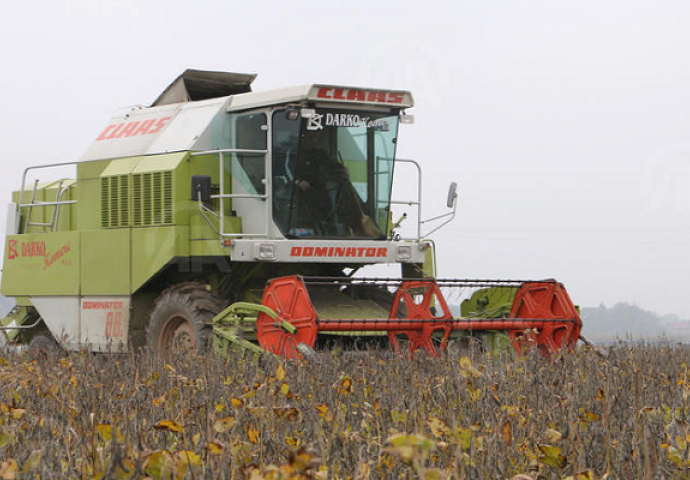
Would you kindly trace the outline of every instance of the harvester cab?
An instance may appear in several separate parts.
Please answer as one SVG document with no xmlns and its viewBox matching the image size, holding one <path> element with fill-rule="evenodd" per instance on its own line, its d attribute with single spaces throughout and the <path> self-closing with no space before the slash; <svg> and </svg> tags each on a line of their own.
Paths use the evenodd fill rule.
<svg viewBox="0 0 690 480">
<path fill-rule="evenodd" d="M 536 282 L 435 279 L 433 242 L 426 237 L 454 218 L 458 186 L 450 184 L 447 213 L 422 219 L 421 166 L 415 161 L 395 158 L 399 126 L 412 118 L 404 113 L 414 105 L 411 92 L 318 84 L 252 93 L 254 75 L 188 70 L 175 80 L 150 107 L 130 108 L 116 114 L 77 162 L 27 167 L 10 207 L 2 284 L 3 293 L 17 299 L 17 307 L 2 321 L 5 343 L 120 352 L 145 346 L 163 355 L 181 349 L 208 350 L 212 342 L 218 351 L 236 347 L 293 357 L 334 338 L 367 339 L 433 355 L 454 339 L 502 335 L 520 347 L 531 340 L 550 351 L 575 344 L 579 334 L 580 318 L 561 284 L 552 280 Z M 416 172 L 416 192 L 408 199 L 392 199 L 394 172 L 403 163 Z M 400 278 L 364 278 L 358 272 L 372 264 L 399 264 Z M 413 208 L 414 234 L 402 235 L 397 231 L 404 215 L 394 222 L 393 207 Z M 35 175 L 72 165 L 76 177 L 49 182 L 30 181 Z M 441 289 L 455 291 L 464 311 L 452 312 Z M 501 316 L 485 315 L 500 310 Z"/>
</svg>

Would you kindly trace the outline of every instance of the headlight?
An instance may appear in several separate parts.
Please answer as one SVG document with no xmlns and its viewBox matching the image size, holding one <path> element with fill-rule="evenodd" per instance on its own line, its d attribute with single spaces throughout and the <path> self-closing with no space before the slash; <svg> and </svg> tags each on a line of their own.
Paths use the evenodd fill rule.
<svg viewBox="0 0 690 480">
<path fill-rule="evenodd" d="M 273 244 L 256 244 L 255 257 L 259 260 L 275 260 L 275 249 Z"/>
<path fill-rule="evenodd" d="M 410 246 L 399 246 L 397 249 L 397 260 L 411 260 L 412 256 L 412 247 Z"/>
</svg>

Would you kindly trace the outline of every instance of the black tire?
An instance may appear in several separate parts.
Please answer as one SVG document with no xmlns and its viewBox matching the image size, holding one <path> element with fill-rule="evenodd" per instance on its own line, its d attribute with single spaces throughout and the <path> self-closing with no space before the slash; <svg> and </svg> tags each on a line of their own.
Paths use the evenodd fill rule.
<svg viewBox="0 0 690 480">
<path fill-rule="evenodd" d="M 209 286 L 196 282 L 189 282 L 175 285 L 163 291 L 156 301 L 154 308 L 150 315 L 146 336 L 148 350 L 157 355 L 164 356 L 182 352 L 195 352 L 201 354 L 205 354 L 211 349 L 212 329 L 211 323 L 214 316 L 224 308 L 224 302 L 210 290 Z"/>
<path fill-rule="evenodd" d="M 28 346 L 28 351 L 33 355 L 38 356 L 49 357 L 57 354 L 62 350 L 49 331 L 42 331 L 33 336 Z"/>
</svg>

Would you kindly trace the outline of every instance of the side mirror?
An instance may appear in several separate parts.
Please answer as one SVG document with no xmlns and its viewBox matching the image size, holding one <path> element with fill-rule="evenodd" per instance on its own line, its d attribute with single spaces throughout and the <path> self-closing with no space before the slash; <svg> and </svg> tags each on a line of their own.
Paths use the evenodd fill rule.
<svg viewBox="0 0 690 480">
<path fill-rule="evenodd" d="M 195 201 L 199 201 L 199 199 L 204 203 L 209 203 L 211 200 L 211 175 L 192 175 L 191 192 L 191 199 Z"/>
<path fill-rule="evenodd" d="M 455 204 L 458 195 L 457 194 L 457 183 L 453 181 L 450 185 L 448 193 L 447 202 L 447 207 L 449 208 L 453 208 Z"/>
</svg>

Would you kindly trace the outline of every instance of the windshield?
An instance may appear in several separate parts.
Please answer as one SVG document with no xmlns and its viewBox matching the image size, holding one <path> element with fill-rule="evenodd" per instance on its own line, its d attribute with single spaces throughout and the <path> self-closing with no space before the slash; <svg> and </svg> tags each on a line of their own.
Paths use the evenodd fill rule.
<svg viewBox="0 0 690 480">
<path fill-rule="evenodd" d="M 398 120 L 397 115 L 329 109 L 317 109 L 312 117 L 291 119 L 288 110 L 276 111 L 273 116 L 273 203 L 274 219 L 286 236 L 294 238 L 301 237 L 339 238 L 343 237 L 386 238 L 389 220 L 389 211 Z"/>
</svg>

